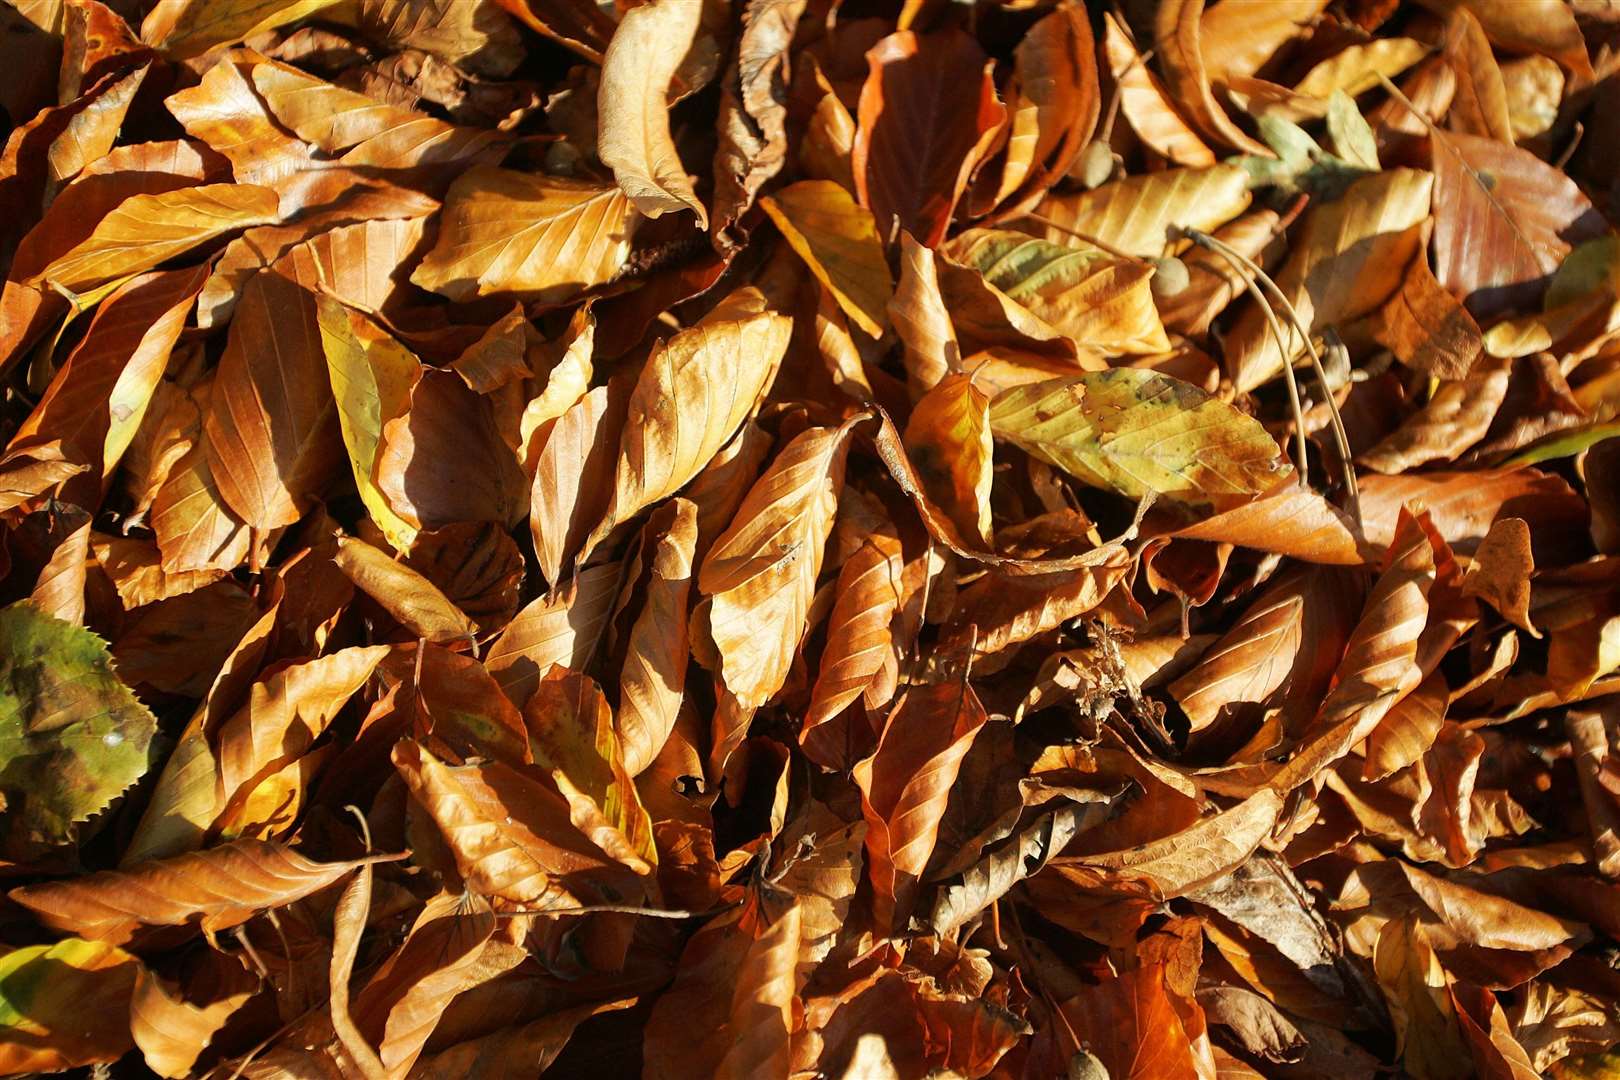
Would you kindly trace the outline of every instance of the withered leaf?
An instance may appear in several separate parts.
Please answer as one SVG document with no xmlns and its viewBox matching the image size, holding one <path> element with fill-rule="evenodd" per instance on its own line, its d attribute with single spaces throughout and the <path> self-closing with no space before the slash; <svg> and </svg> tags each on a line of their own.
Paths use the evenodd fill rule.
<svg viewBox="0 0 1620 1080">
<path fill-rule="evenodd" d="M 314 861 L 283 845 L 261 841 L 241 840 L 203 851 L 139 864 L 129 869 L 105 871 L 59 882 L 12 888 L 10 898 L 35 912 L 45 925 L 94 940 L 116 943 L 127 941 L 140 926 L 181 926 L 193 922 L 209 933 L 237 926 L 262 910 L 288 904 L 342 879 L 364 860 L 324 863 Z M 373 856 L 370 861 L 401 857 Z"/>
</svg>

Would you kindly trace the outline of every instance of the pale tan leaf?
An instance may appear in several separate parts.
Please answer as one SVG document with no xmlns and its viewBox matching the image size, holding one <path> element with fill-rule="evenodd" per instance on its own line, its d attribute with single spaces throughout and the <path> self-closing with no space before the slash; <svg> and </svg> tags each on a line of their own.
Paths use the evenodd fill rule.
<svg viewBox="0 0 1620 1080">
<path fill-rule="evenodd" d="M 646 588 L 646 599 L 631 629 L 620 679 L 620 702 L 617 720 L 624 768 L 632 778 L 649 767 L 674 730 L 682 702 L 688 661 L 687 616 L 698 533 L 697 506 L 686 499 L 675 499 L 668 514 L 655 514 L 648 527 L 661 526 L 652 548 L 651 575 Z"/>
<path fill-rule="evenodd" d="M 673 336 L 650 355 L 629 401 L 613 488 L 611 522 L 628 521 L 643 509 L 682 489 L 712 461 L 754 411 L 770 386 L 788 346 L 792 325 L 791 319 L 768 311 L 739 319 L 709 320 Z"/>
<path fill-rule="evenodd" d="M 597 155 L 614 173 L 620 187 L 639 211 L 651 218 L 689 208 L 696 214 L 699 228 L 708 229 L 707 211 L 696 196 L 670 135 L 668 91 L 681 63 L 699 28 L 703 8 L 699 0 L 655 0 L 624 13 L 604 55 L 599 93 Z"/>
<path fill-rule="evenodd" d="M 902 344 L 908 383 L 918 395 L 937 384 L 947 373 L 960 367 L 962 358 L 952 321 L 941 293 L 933 250 L 920 244 L 908 232 L 901 232 L 900 271 L 899 286 L 887 304 L 887 313 Z"/>
</svg>

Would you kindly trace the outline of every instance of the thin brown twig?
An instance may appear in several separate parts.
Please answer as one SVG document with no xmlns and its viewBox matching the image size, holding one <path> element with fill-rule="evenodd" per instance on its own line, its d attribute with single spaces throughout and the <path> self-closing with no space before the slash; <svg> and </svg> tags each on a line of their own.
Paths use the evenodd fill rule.
<svg viewBox="0 0 1620 1080">
<path fill-rule="evenodd" d="M 1114 257 L 1140 264 L 1147 264 L 1148 260 L 1125 252 L 1100 239 L 1057 222 L 1043 215 L 1030 211 L 1023 214 L 1024 218 L 1059 231 L 1083 241 Z"/>
<path fill-rule="evenodd" d="M 1281 307 L 1296 333 L 1304 344 L 1315 374 L 1324 394 L 1336 447 L 1340 458 L 1347 499 L 1352 516 L 1360 525 L 1361 521 L 1359 494 L 1348 436 L 1321 358 L 1313 339 L 1294 306 L 1273 279 L 1256 263 L 1220 240 L 1198 230 L 1187 230 L 1187 234 L 1205 246 L 1218 251 L 1232 261 L 1248 269 L 1253 275 L 1253 280 L 1263 285 Z M 1284 349 L 1284 371 L 1291 371 L 1291 355 Z"/>
</svg>

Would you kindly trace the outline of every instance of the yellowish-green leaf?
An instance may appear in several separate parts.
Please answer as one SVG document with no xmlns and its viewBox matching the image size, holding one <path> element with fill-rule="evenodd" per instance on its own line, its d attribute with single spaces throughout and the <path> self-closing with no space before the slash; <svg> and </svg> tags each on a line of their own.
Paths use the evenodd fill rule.
<svg viewBox="0 0 1620 1080">
<path fill-rule="evenodd" d="M 76 826 L 104 810 L 150 768 L 149 747 L 157 725 L 152 714 L 115 675 L 105 642 L 87 630 L 44 614 L 28 601 L 20 601 L 0 610 L 0 792 L 5 808 L 0 853 L 17 860 L 75 839 Z"/>
<path fill-rule="evenodd" d="M 1149 494 L 1224 508 L 1238 505 L 1277 485 L 1291 470 L 1283 460 L 1276 442 L 1258 421 L 1192 385 L 1149 370 L 1121 368 L 1030 384 L 1001 393 L 991 402 L 990 419 L 994 434 L 1089 484 L 1139 499 Z"/>
<path fill-rule="evenodd" d="M 398 516 L 374 482 L 373 475 L 382 426 L 408 409 L 410 392 L 422 365 L 405 347 L 361 313 L 348 308 L 329 296 L 319 297 L 319 326 L 343 439 L 359 495 L 372 518 L 394 549 L 405 553 L 414 542 L 417 530 Z"/>
<path fill-rule="evenodd" d="M 135 957 L 113 945 L 70 937 L 55 943 L 17 948 L 0 957 L 0 1074 L 55 1072 L 80 1066 L 115 1061 L 133 1046 L 128 1021 L 129 1004 L 140 965 Z"/>
<path fill-rule="evenodd" d="M 943 253 L 955 261 L 977 268 L 991 284 L 1082 346 L 1109 354 L 1159 354 L 1171 348 L 1151 293 L 1152 266 L 1139 262 L 1130 262 L 1093 249 L 1082 249 L 1003 230 L 975 229 L 959 235 L 945 246 Z"/>
</svg>

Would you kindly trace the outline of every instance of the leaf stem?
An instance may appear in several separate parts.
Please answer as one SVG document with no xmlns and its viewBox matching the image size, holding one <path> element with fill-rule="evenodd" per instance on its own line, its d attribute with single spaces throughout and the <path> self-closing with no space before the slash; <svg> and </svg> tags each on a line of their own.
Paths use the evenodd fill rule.
<svg viewBox="0 0 1620 1080">
<path fill-rule="evenodd" d="M 1255 292 L 1255 282 L 1262 284 L 1282 309 L 1305 346 L 1315 375 L 1322 388 L 1341 465 L 1347 500 L 1352 517 L 1361 525 L 1359 494 L 1348 436 L 1318 349 L 1294 306 L 1273 279 L 1257 264 L 1219 239 L 1195 229 L 1189 229 L 1184 232 L 1196 242 L 1220 254 L 1236 266 L 1249 271 L 1253 276 L 1249 281 L 1251 293 Z M 1283 351 L 1284 370 L 1292 384 L 1292 358 L 1288 349 L 1279 340 L 1279 346 Z"/>
</svg>

